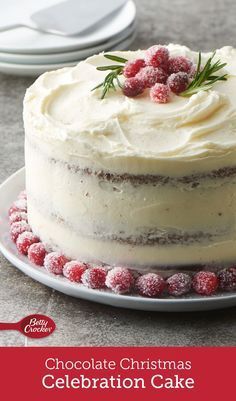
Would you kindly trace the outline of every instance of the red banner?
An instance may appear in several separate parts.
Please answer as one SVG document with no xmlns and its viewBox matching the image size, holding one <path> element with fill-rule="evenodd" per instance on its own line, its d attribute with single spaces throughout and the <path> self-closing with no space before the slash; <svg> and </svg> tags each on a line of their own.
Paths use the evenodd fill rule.
<svg viewBox="0 0 236 401">
<path fill-rule="evenodd" d="M 80 347 L 62 348 L 35 348 L 0 348 L 1 368 L 1 399 L 8 401 L 19 399 L 26 401 L 120 401 L 128 400 L 133 401 L 157 401 L 218 401 L 234 399 L 235 387 L 235 372 L 236 348 L 150 348 L 108 348 L 84 348 Z"/>
</svg>

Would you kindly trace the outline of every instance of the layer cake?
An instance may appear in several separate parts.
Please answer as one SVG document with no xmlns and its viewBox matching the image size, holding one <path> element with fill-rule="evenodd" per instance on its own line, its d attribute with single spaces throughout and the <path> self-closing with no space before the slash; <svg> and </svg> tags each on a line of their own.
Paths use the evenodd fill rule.
<svg viewBox="0 0 236 401">
<path fill-rule="evenodd" d="M 215 57 L 228 64 L 223 69 L 228 75 L 227 81 L 217 82 L 211 90 L 198 92 L 190 97 L 172 96 L 171 102 L 164 104 L 152 103 L 147 90 L 135 98 L 125 97 L 120 89 L 111 92 L 101 101 L 100 90 L 91 91 L 106 75 L 106 71 L 98 71 L 96 67 L 104 65 L 104 54 L 93 56 L 73 67 L 45 73 L 27 90 L 24 104 L 26 182 L 28 201 L 28 219 L 33 231 L 54 250 L 61 250 L 67 257 L 87 262 L 101 262 L 116 266 L 127 266 L 142 270 L 151 270 L 162 267 L 174 267 L 214 264 L 226 265 L 236 261 L 236 91 L 236 50 L 230 47 L 224 47 L 216 51 Z M 180 55 L 186 56 L 196 63 L 199 54 L 183 46 L 171 44 L 167 46 L 171 56 Z M 144 50 L 124 52 L 112 53 L 130 60 L 144 57 Z M 210 53 L 206 53 L 201 56 L 204 63 L 209 57 Z"/>
</svg>

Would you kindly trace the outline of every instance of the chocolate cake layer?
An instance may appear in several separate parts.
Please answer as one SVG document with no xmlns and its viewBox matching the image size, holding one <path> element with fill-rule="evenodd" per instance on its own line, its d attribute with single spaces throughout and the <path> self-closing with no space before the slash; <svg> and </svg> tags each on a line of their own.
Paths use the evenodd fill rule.
<svg viewBox="0 0 236 401">
<path fill-rule="evenodd" d="M 136 235 L 128 236 L 123 232 L 118 232 L 111 235 L 107 234 L 104 230 L 95 231 L 89 235 L 89 238 L 93 238 L 98 239 L 102 241 L 111 241 L 120 243 L 127 244 L 134 246 L 139 245 L 145 246 L 166 245 L 185 245 L 200 244 L 201 242 L 208 243 L 215 240 L 225 234 L 225 232 L 215 233 L 208 233 L 199 231 L 190 233 L 191 232 L 164 232 L 156 228 L 157 229 L 146 230 L 146 232 L 143 228 L 141 235 L 135 236 Z M 74 231 L 76 231 L 73 226 L 69 224 L 60 216 L 51 213 L 50 218 L 67 227 Z M 86 234 L 82 232 L 77 233 L 86 237 Z"/>
<path fill-rule="evenodd" d="M 145 185 L 150 184 L 154 186 L 159 185 L 163 185 L 170 184 L 168 185 L 183 184 L 190 185 L 190 183 L 193 188 L 199 186 L 200 182 L 206 179 L 219 179 L 232 178 L 236 177 L 236 167 L 226 167 L 210 171 L 212 172 L 194 174 L 181 177 L 175 177 L 149 174 L 145 175 L 135 175 L 126 173 L 124 174 L 118 174 L 112 173 L 102 170 L 94 171 L 89 168 L 85 168 L 52 158 L 49 160 L 53 163 L 60 163 L 64 164 L 67 169 L 72 171 L 75 173 L 80 173 L 84 175 L 94 176 L 102 180 L 107 181 L 113 183 L 119 183 L 128 182 L 134 186 Z"/>
</svg>

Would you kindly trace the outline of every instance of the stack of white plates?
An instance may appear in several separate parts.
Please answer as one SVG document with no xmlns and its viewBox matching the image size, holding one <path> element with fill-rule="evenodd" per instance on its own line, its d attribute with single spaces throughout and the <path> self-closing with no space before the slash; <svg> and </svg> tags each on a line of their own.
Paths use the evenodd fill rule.
<svg viewBox="0 0 236 401">
<path fill-rule="evenodd" d="M 104 51 L 113 51 L 117 49 L 122 50 L 128 49 L 135 36 L 135 25 L 136 9 L 133 1 L 129 0 L 124 6 L 110 16 L 109 20 L 95 29 L 86 34 L 75 36 L 63 36 L 41 32 L 27 27 L 17 27 L 0 33 L 0 72 L 17 75 L 33 76 L 37 76 L 44 72 L 67 66 L 72 66 L 91 55 Z M 41 9 L 46 0 L 42 0 L 38 2 L 32 2 L 32 0 L 21 0 L 21 6 L 30 5 L 30 11 L 35 13 L 39 8 L 38 3 L 40 3 Z"/>
</svg>

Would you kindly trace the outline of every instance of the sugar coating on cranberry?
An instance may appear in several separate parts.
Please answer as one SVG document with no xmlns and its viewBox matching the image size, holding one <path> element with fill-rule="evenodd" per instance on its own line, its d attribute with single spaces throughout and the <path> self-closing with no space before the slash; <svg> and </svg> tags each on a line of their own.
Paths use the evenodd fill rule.
<svg viewBox="0 0 236 401">
<path fill-rule="evenodd" d="M 236 267 L 230 267 L 220 271 L 218 274 L 219 284 L 220 289 L 221 289 L 224 291 L 235 291 L 236 289 Z"/>
<path fill-rule="evenodd" d="M 130 97 L 134 97 L 142 93 L 144 89 L 143 83 L 138 78 L 134 77 L 133 78 L 129 78 L 124 81 L 123 88 L 123 92 L 125 96 Z"/>
<path fill-rule="evenodd" d="M 207 271 L 200 271 L 194 275 L 193 281 L 192 285 L 195 292 L 201 295 L 211 295 L 215 293 L 218 287 L 219 283 L 219 281 L 215 273 Z"/>
<path fill-rule="evenodd" d="M 51 252 L 45 256 L 44 262 L 44 266 L 46 269 L 48 271 L 54 274 L 59 275 L 63 273 L 63 269 L 66 263 L 70 261 L 64 256 L 64 255 L 59 252 Z"/>
<path fill-rule="evenodd" d="M 13 212 L 9 217 L 9 221 L 11 225 L 12 224 L 16 222 L 22 221 L 22 220 L 27 222 L 28 216 L 27 218 L 27 213 L 25 212 L 15 211 L 17 212 Z"/>
<path fill-rule="evenodd" d="M 20 198 L 18 199 L 14 202 L 13 206 L 15 206 L 18 211 L 22 211 L 27 212 L 27 200 L 24 198 Z"/>
<path fill-rule="evenodd" d="M 43 266 L 44 264 L 44 260 L 47 253 L 45 246 L 42 242 L 37 242 L 39 243 L 34 243 L 31 245 L 30 246 L 28 250 L 28 258 L 30 261 L 31 262 L 39 266 Z"/>
<path fill-rule="evenodd" d="M 150 97 L 153 102 L 160 103 L 165 103 L 169 102 L 170 98 L 170 90 L 168 86 L 164 84 L 161 84 L 157 83 L 151 88 L 150 93 Z"/>
<path fill-rule="evenodd" d="M 8 212 L 9 218 L 13 213 L 17 212 L 21 212 L 20 211 L 14 204 L 9 208 Z"/>
<path fill-rule="evenodd" d="M 156 68 L 152 66 L 147 66 L 142 69 L 139 72 L 136 77 L 141 81 L 145 89 L 146 88 L 150 88 L 157 83 L 166 83 L 167 79 L 168 76 L 164 70 L 160 68 Z"/>
<path fill-rule="evenodd" d="M 129 293 L 133 287 L 134 281 L 133 275 L 129 269 L 125 267 L 115 267 L 109 271 L 106 278 L 106 286 L 116 293 L 120 294 Z"/>
<path fill-rule="evenodd" d="M 197 68 L 196 64 L 192 64 L 192 66 L 189 72 L 188 73 L 189 78 L 194 78 L 195 73 L 196 75 Z"/>
<path fill-rule="evenodd" d="M 179 73 L 174 73 L 169 76 L 168 78 L 167 83 L 172 92 L 178 95 L 179 94 L 187 89 L 189 81 L 189 78 L 187 73 L 183 72 L 177 72 Z"/>
<path fill-rule="evenodd" d="M 167 48 L 163 46 L 159 45 L 155 45 L 146 50 L 145 55 L 145 61 L 147 65 L 150 65 L 154 67 L 161 67 L 165 69 L 167 67 L 169 58 L 169 52 Z"/>
<path fill-rule="evenodd" d="M 188 58 L 184 56 L 174 56 L 169 58 L 168 65 L 169 74 L 181 72 L 185 72 L 188 74 L 190 73 L 193 67 L 193 62 Z"/>
<path fill-rule="evenodd" d="M 29 225 L 26 221 L 22 220 L 23 221 L 16 222 L 11 225 L 10 232 L 11 240 L 12 238 L 13 242 L 17 242 L 16 241 L 19 235 L 26 231 L 31 231 L 31 227 Z"/>
<path fill-rule="evenodd" d="M 163 278 L 159 275 L 154 273 L 148 273 L 146 274 L 141 276 L 137 278 L 135 285 L 135 287 L 138 293 L 143 296 L 150 297 L 157 297 L 161 295 L 165 287 L 165 282 Z"/>
<path fill-rule="evenodd" d="M 26 231 L 24 232 L 18 236 L 16 243 L 17 248 L 20 253 L 24 255 L 27 255 L 29 247 L 33 244 L 39 242 L 39 238 L 36 236 L 31 232 Z"/>
<path fill-rule="evenodd" d="M 76 261 L 70 261 L 64 265 L 63 271 L 63 275 L 68 279 L 73 282 L 77 282 L 77 283 L 81 282 L 81 278 L 83 273 L 87 270 L 87 265 L 83 263 Z"/>
<path fill-rule="evenodd" d="M 125 78 L 130 78 L 135 76 L 140 70 L 142 68 L 145 66 L 145 61 L 142 59 L 137 59 L 133 61 L 127 61 L 125 65 L 123 70 L 123 74 Z"/>
<path fill-rule="evenodd" d="M 97 267 L 92 267 L 86 270 L 82 275 L 81 279 L 83 284 L 88 287 L 94 289 L 101 289 L 105 287 L 106 277 L 107 273 L 107 269 L 103 267 L 99 266 Z"/>
<path fill-rule="evenodd" d="M 170 277 L 166 280 L 166 284 L 167 290 L 169 294 L 175 296 L 179 296 L 187 294 L 191 289 L 192 280 L 191 278 L 188 274 L 182 273 L 176 273 Z"/>
</svg>

